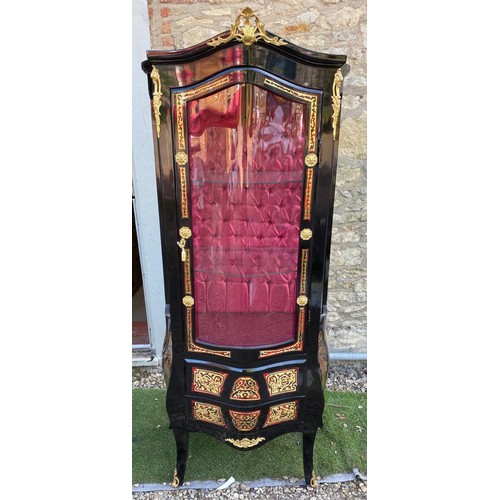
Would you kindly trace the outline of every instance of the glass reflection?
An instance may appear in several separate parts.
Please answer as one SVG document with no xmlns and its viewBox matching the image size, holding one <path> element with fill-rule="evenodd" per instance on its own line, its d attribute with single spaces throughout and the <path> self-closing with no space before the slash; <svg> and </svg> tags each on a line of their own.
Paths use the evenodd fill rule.
<svg viewBox="0 0 500 500">
<path fill-rule="evenodd" d="M 197 340 L 218 346 L 237 347 L 258 347 L 292 341 L 295 337 L 296 286 L 305 134 L 305 105 L 294 102 L 252 84 L 238 84 L 203 98 L 187 103 L 189 143 L 193 241 L 193 253 L 196 336 Z"/>
</svg>

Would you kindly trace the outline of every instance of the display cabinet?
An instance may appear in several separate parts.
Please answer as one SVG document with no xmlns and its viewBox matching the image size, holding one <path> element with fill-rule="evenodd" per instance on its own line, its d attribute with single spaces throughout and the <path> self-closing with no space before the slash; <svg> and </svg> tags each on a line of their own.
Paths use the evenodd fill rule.
<svg viewBox="0 0 500 500">
<path fill-rule="evenodd" d="M 165 289 L 167 325 L 163 355 L 163 368 L 168 386 L 166 406 L 177 447 L 177 458 L 173 486 L 183 484 L 188 453 L 188 433 L 202 431 L 238 450 L 250 451 L 284 433 L 299 432 L 303 434 L 303 459 L 306 484 L 317 485 L 313 469 L 313 446 L 317 429 L 321 426 L 324 406 L 323 390 L 328 368 L 325 326 L 328 275 L 340 114 L 342 71 L 346 56 L 317 53 L 299 47 L 267 31 L 257 17 L 248 7 L 239 15 L 229 31 L 190 48 L 172 51 L 149 51 L 143 66 L 148 78 L 152 110 Z"/>
</svg>

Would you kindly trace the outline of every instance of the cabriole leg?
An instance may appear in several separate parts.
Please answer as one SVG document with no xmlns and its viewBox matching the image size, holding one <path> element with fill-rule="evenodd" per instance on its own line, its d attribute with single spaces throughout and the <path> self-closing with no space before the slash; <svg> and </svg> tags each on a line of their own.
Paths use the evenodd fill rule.
<svg viewBox="0 0 500 500">
<path fill-rule="evenodd" d="M 313 453 L 314 443 L 316 435 L 316 430 L 313 432 L 303 433 L 303 457 L 304 473 L 306 486 L 311 486 L 315 488 L 318 486 L 315 474 L 313 468 Z"/>
<path fill-rule="evenodd" d="M 174 477 L 171 485 L 175 487 L 183 485 L 187 461 L 188 453 L 188 448 L 189 434 L 188 432 L 175 427 L 173 429 L 176 445 L 177 454 L 176 463 L 176 468 L 174 472 Z"/>
</svg>

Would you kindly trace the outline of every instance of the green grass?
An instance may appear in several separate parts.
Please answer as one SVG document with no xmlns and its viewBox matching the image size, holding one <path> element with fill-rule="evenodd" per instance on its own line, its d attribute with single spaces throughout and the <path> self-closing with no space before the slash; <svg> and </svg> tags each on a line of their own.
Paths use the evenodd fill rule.
<svg viewBox="0 0 500 500">
<path fill-rule="evenodd" d="M 185 480 L 215 480 L 232 476 L 239 481 L 269 477 L 276 478 L 287 476 L 303 477 L 301 433 L 287 433 L 254 450 L 243 452 L 236 450 L 208 435 L 200 433 L 190 433 L 189 454 Z M 355 467 L 366 473 L 366 393 L 326 392 L 326 403 L 323 429 L 318 430 L 314 451 L 314 467 L 317 474 L 321 476 L 349 472 Z M 165 409 L 165 390 L 155 389 L 133 389 L 133 483 L 157 483 L 170 482 L 175 465 L 175 445 L 172 431 L 168 429 L 168 420 Z M 361 433 L 356 426 L 363 428 Z"/>
</svg>

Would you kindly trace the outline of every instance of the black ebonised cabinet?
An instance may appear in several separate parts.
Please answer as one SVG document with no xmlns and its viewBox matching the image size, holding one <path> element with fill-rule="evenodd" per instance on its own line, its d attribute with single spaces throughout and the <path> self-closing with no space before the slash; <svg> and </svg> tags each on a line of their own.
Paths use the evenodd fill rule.
<svg viewBox="0 0 500 500">
<path fill-rule="evenodd" d="M 312 458 L 316 430 L 321 426 L 324 403 L 323 389 L 329 367 L 324 328 L 339 128 L 343 56 L 323 54 L 303 49 L 264 30 L 263 25 L 250 9 L 244 9 L 229 32 L 185 50 L 148 52 L 143 68 L 147 74 L 151 98 L 166 299 L 167 330 L 164 343 L 163 366 L 168 386 L 167 409 L 177 446 L 177 461 L 173 485 L 183 484 L 187 459 L 189 432 L 203 431 L 239 450 L 249 451 L 286 432 L 303 432 L 303 458 L 306 484 L 316 485 Z"/>
</svg>

